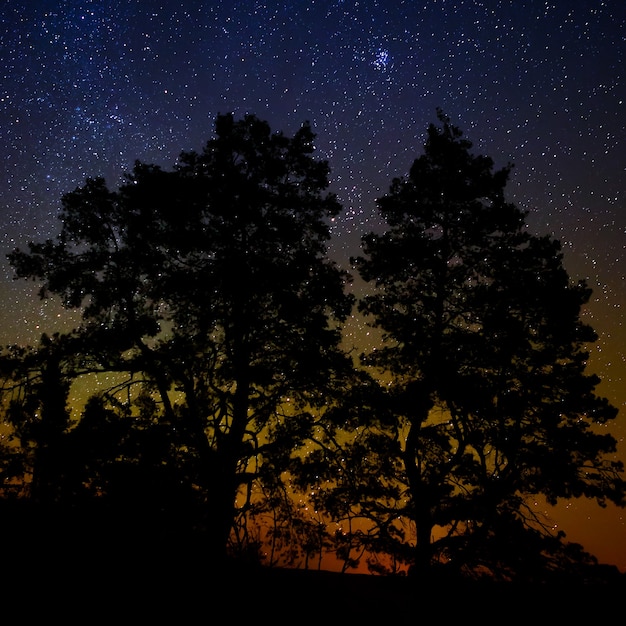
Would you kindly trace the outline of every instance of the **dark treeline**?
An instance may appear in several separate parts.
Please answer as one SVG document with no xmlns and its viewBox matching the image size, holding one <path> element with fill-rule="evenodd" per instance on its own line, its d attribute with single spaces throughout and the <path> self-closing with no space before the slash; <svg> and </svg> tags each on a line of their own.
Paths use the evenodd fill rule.
<svg viewBox="0 0 626 626">
<path fill-rule="evenodd" d="M 583 498 L 624 505 L 623 465 L 615 460 L 616 441 L 604 427 L 619 411 L 595 392 L 599 379 L 586 371 L 588 348 L 598 337 L 580 317 L 591 290 L 568 276 L 558 240 L 529 233 L 524 212 L 504 198 L 511 167 L 496 170 L 490 157 L 472 154 L 472 145 L 441 111 L 428 127 L 423 152 L 376 203 L 387 228 L 367 234 L 348 271 L 328 257 L 329 224 L 343 209 L 328 187 L 329 163 L 314 158 L 314 133 L 307 122 L 290 138 L 254 116 L 217 115 L 214 135 L 200 152 L 184 152 L 172 170 L 138 162 L 116 191 L 102 179 L 91 179 L 62 198 L 59 236 L 8 254 L 17 278 L 37 281 L 42 298 L 58 298 L 67 309 L 80 309 L 83 323 L 69 333 L 44 335 L 37 346 L 6 346 L 0 360 L 5 435 L 0 453 L 2 523 L 5 531 L 36 552 L 77 539 L 95 555 L 113 545 L 159 553 L 165 550 L 193 551 L 215 567 L 233 561 L 314 570 L 330 555 L 341 569 L 506 581 L 595 580 L 607 574 L 594 557 L 553 529 L 533 502 Z M 380 335 L 380 346 L 357 357 L 344 347 L 343 324 L 357 313 Z M 101 383 L 82 406 L 72 406 L 70 396 L 95 376 Z M 355 275 L 369 287 L 357 300 L 348 286 Z"/>
</svg>

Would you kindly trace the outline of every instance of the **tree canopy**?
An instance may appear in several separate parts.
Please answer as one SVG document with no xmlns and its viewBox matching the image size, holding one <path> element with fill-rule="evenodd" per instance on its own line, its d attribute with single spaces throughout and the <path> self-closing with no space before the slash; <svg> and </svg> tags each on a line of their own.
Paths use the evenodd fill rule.
<svg viewBox="0 0 626 626">
<path fill-rule="evenodd" d="M 348 362 L 339 351 L 340 323 L 351 310 L 352 299 L 343 291 L 349 276 L 325 256 L 330 220 L 342 209 L 334 196 L 327 192 L 328 164 L 312 158 L 314 134 L 306 122 L 292 138 L 271 131 L 268 124 L 250 115 L 236 122 L 231 115 L 219 115 L 214 136 L 200 152 L 183 153 L 173 171 L 137 162 L 119 191 L 110 191 L 103 179 L 92 179 L 63 198 L 60 233 L 56 240 L 30 244 L 28 252 L 16 250 L 9 256 L 18 276 L 42 281 L 41 296 L 58 295 L 66 307 L 82 308 L 84 324 L 65 342 L 80 353 L 93 371 L 118 373 L 127 377 L 124 389 L 140 389 L 137 398 L 152 397 L 154 416 L 176 433 L 176 457 L 183 447 L 193 473 L 187 476 L 206 501 L 205 522 L 217 552 L 226 548 L 238 507 L 245 506 L 246 489 L 255 478 L 262 454 L 270 454 L 268 435 L 278 416 L 286 416 L 285 402 L 297 407 L 317 401 L 333 371 Z M 307 413 L 293 407 L 290 419 L 299 420 L 305 434 Z M 298 446 L 297 429 L 291 429 L 291 446 Z"/>
<path fill-rule="evenodd" d="M 54 297 L 82 314 L 82 323 L 70 333 L 43 337 L 40 347 L 6 347 L 1 356 L 2 398 L 15 445 L 3 448 L 0 467 L 5 481 L 4 495 L 73 507 L 103 503 L 137 513 L 136 524 L 199 534 L 214 560 L 236 552 L 277 563 L 276 550 L 291 564 L 332 550 L 348 569 L 369 555 L 372 571 L 410 570 L 426 576 L 441 566 L 467 575 L 535 579 L 550 571 L 587 566 L 594 558 L 563 541 L 531 505 L 538 496 L 550 503 L 579 496 L 624 505 L 625 486 L 613 436 L 601 428 L 617 416 L 617 409 L 595 392 L 600 379 L 586 371 L 589 345 L 598 337 L 580 315 L 591 294 L 585 282 L 570 279 L 558 240 L 529 232 L 525 213 L 504 197 L 511 166 L 495 169 L 493 159 L 472 153 L 472 145 L 440 110 L 437 124 L 429 124 L 423 153 L 377 202 L 385 228 L 365 235 L 352 267 L 370 288 L 357 302 L 359 314 L 381 333 L 381 345 L 355 361 L 342 342 L 342 328 L 356 301 L 347 288 L 352 276 L 329 257 L 330 222 L 343 208 L 329 188 L 329 163 L 314 158 L 314 133 L 307 122 L 290 138 L 254 116 L 217 115 L 214 134 L 201 151 L 183 152 L 172 170 L 138 161 L 116 191 L 98 177 L 62 197 L 59 236 L 8 254 L 17 278 L 38 281 L 42 298 Z M 71 387 L 94 375 L 107 383 L 80 408 L 69 406 Z"/>
<path fill-rule="evenodd" d="M 360 309 L 383 334 L 383 347 L 364 356 L 362 361 L 391 375 L 388 397 L 395 419 L 389 434 L 402 467 L 400 478 L 407 495 L 400 512 L 414 522 L 417 537 L 414 563 L 418 569 L 449 559 L 463 562 L 464 566 L 508 572 L 511 563 L 497 550 L 490 555 L 484 546 L 496 545 L 503 536 L 533 535 L 550 536 L 549 529 L 533 511 L 529 499 L 541 495 L 554 505 L 559 499 L 582 496 L 623 504 L 622 464 L 610 458 L 617 445 L 613 437 L 594 428 L 615 418 L 618 410 L 594 392 L 599 379 L 585 372 L 589 344 L 598 338 L 580 315 L 591 294 L 585 282 L 572 283 L 565 268 L 558 240 L 531 234 L 525 224 L 525 213 L 504 199 L 510 166 L 495 171 L 492 158 L 471 154 L 472 145 L 441 111 L 438 125 L 430 124 L 423 155 L 415 160 L 407 176 L 393 180 L 389 192 L 377 201 L 388 228 L 383 234 L 371 233 L 363 237 L 363 255 L 354 260 L 359 273 L 376 288 L 359 303 Z M 441 529 L 441 537 L 433 542 L 435 528 Z M 522 552 L 526 541 L 516 540 Z"/>
</svg>

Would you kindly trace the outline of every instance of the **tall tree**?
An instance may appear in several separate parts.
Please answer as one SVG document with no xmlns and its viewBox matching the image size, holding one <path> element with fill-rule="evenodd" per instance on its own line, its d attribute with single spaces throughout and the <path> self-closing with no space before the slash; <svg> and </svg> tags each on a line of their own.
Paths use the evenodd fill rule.
<svg viewBox="0 0 626 626">
<path fill-rule="evenodd" d="M 481 549 L 508 530 L 548 537 L 551 530 L 533 515 L 528 498 L 544 496 L 551 504 L 562 498 L 586 497 L 623 504 L 622 464 L 611 459 L 617 441 L 609 434 L 594 427 L 612 421 L 618 411 L 594 392 L 599 378 L 586 372 L 587 345 L 597 340 L 594 332 L 580 317 L 591 293 L 584 282 L 572 283 L 564 267 L 559 242 L 549 237 L 531 235 L 525 224 L 526 214 L 504 198 L 510 166 L 495 171 L 492 158 L 471 154 L 472 145 L 440 110 L 439 125 L 429 124 L 423 155 L 415 160 L 407 177 L 393 179 L 389 192 L 377 201 L 388 227 L 385 232 L 367 234 L 363 239 L 363 255 L 353 260 L 359 273 L 376 288 L 359 303 L 360 309 L 382 333 L 383 345 L 362 360 L 391 376 L 389 399 L 397 421 L 390 433 L 403 467 L 397 478 L 405 485 L 408 503 L 402 512 L 415 524 L 416 540 L 412 563 L 417 572 L 427 571 L 433 563 L 451 559 L 511 576 L 511 555 Z"/>
<path fill-rule="evenodd" d="M 340 325 L 352 308 L 352 298 L 343 288 L 350 277 L 325 256 L 330 221 L 342 208 L 328 188 L 328 163 L 314 159 L 314 134 L 307 122 L 290 138 L 251 115 L 237 121 L 230 115 L 217 115 L 214 135 L 200 152 L 183 152 L 173 171 L 137 162 L 121 188 L 111 192 L 103 179 L 92 179 L 63 198 L 60 235 L 54 240 L 30 244 L 28 251 L 16 250 L 8 256 L 18 277 L 42 281 L 41 297 L 59 296 L 66 307 L 83 309 L 80 351 L 104 371 L 123 372 L 154 394 L 164 420 L 182 433 L 187 454 L 196 459 L 197 475 L 192 478 L 206 502 L 206 521 L 214 555 L 223 557 L 233 523 L 265 453 L 270 455 L 272 430 L 277 420 L 302 419 L 302 427 L 289 429 L 293 448 L 307 433 L 307 413 L 300 408 L 319 401 L 334 371 L 347 363 L 339 349 Z"/>
</svg>

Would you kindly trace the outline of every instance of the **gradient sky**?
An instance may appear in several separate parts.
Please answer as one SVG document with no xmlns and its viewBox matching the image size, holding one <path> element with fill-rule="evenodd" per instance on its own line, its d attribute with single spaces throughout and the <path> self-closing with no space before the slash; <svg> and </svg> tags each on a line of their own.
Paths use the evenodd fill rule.
<svg viewBox="0 0 626 626">
<path fill-rule="evenodd" d="M 413 160 L 421 154 L 428 122 L 434 122 L 439 106 L 474 144 L 474 152 L 491 156 L 498 166 L 515 163 L 507 197 L 529 211 L 529 225 L 537 234 L 552 233 L 563 243 L 567 268 L 574 279 L 586 278 L 594 292 L 585 316 L 601 337 L 592 350 L 589 368 L 603 379 L 598 391 L 622 411 L 610 430 L 619 441 L 618 457 L 626 461 L 626 343 L 624 278 L 626 274 L 626 90 L 624 82 L 626 3 L 622 0 L 465 0 L 391 0 L 225 1 L 2 0 L 0 12 L 0 343 L 37 342 L 42 331 L 63 330 L 73 321 L 53 303 L 42 303 L 35 297 L 36 285 L 14 282 L 4 253 L 58 233 L 60 198 L 92 176 L 103 175 L 114 188 L 137 159 L 171 168 L 182 150 L 201 149 L 212 134 L 217 113 L 254 114 L 290 136 L 306 120 L 317 134 L 317 157 L 330 160 L 332 185 L 345 209 L 334 225 L 332 251 L 341 264 L 358 251 L 360 236 L 377 225 L 374 200 L 386 192 L 393 177 L 406 174 Z M 626 511 L 573 501 L 548 512 L 557 526 L 599 558 L 626 571 Z M 365 332 L 356 318 L 348 330 L 359 343 Z"/>
</svg>

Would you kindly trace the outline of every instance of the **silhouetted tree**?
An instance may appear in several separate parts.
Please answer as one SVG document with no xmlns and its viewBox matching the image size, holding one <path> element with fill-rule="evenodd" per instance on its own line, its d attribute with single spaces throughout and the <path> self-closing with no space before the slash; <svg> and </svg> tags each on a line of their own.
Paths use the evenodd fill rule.
<svg viewBox="0 0 626 626">
<path fill-rule="evenodd" d="M 343 569 L 356 568 L 366 560 L 371 571 L 378 573 L 396 573 L 405 568 L 411 556 L 407 547 L 406 488 L 398 479 L 404 470 L 392 432 L 396 425 L 387 394 L 366 371 L 355 371 L 342 396 L 329 403 L 324 419 L 314 433 L 315 444 L 304 456 L 292 458 L 290 473 L 294 485 L 315 510 L 322 511 L 327 516 L 329 529 L 335 528 L 329 538 L 329 548 L 343 564 Z"/>
<path fill-rule="evenodd" d="M 188 477 L 205 502 L 205 520 L 214 556 L 223 557 L 239 504 L 246 501 L 246 492 L 257 476 L 263 454 L 270 455 L 271 427 L 278 420 L 300 420 L 303 426 L 290 430 L 292 450 L 307 436 L 306 405 L 320 403 L 333 371 L 348 363 L 339 350 L 340 324 L 351 310 L 352 298 L 343 291 L 349 276 L 326 257 L 329 222 L 342 209 L 334 196 L 328 192 L 328 164 L 312 158 L 314 135 L 307 122 L 290 138 L 270 131 L 268 124 L 250 115 L 236 122 L 231 115 L 217 115 L 215 134 L 200 153 L 186 151 L 172 171 L 138 162 L 118 191 L 110 191 L 102 179 L 88 179 L 84 186 L 64 196 L 61 216 L 62 229 L 56 240 L 30 244 L 28 251 L 15 250 L 9 257 L 18 277 L 42 281 L 41 296 L 58 295 L 67 308 L 82 308 L 83 321 L 76 350 L 102 370 L 127 374 L 129 391 L 136 377 L 149 386 L 163 420 L 179 433 L 179 450 L 195 460 L 196 474 Z"/>
<path fill-rule="evenodd" d="M 5 427 L 0 465 L 2 484 L 3 521 L 14 526 L 21 546 L 32 548 L 34 554 L 69 539 L 80 544 L 79 535 L 91 543 L 120 542 L 131 530 L 141 528 L 130 541 L 137 544 L 138 536 L 148 541 L 171 530 L 190 529 L 194 499 L 189 478 L 195 473 L 176 450 L 181 443 L 174 428 L 163 419 L 153 399 L 145 391 L 126 404 L 115 399 L 114 388 L 89 398 L 84 406 L 71 415 L 69 398 L 72 386 L 82 387 L 82 376 L 102 371 L 74 351 L 83 339 L 77 334 L 44 336 L 37 347 L 7 346 L 0 355 L 0 391 Z M 123 380 L 117 386 L 125 389 L 130 383 Z"/>
<path fill-rule="evenodd" d="M 585 372 L 588 354 L 585 346 L 598 338 L 579 316 L 591 293 L 584 282 L 573 283 L 565 270 L 559 243 L 550 237 L 531 235 L 525 224 L 526 214 L 505 199 L 504 191 L 511 167 L 494 171 L 492 158 L 472 155 L 471 145 L 439 110 L 439 125 L 429 124 L 423 155 L 415 160 L 407 177 L 393 179 L 389 192 L 377 201 L 388 227 L 385 232 L 367 234 L 363 239 L 363 255 L 353 260 L 361 276 L 376 288 L 359 303 L 359 308 L 382 333 L 383 345 L 363 357 L 363 362 L 390 375 L 388 402 L 395 416 L 394 427 L 387 430 L 387 443 L 372 444 L 402 463 L 394 478 L 398 483 L 398 511 L 413 522 L 417 538 L 411 561 L 416 572 L 426 573 L 433 563 L 464 560 L 467 568 L 505 569 L 512 555 L 496 551 L 489 558 L 475 563 L 454 539 L 461 538 L 479 554 L 481 546 L 507 528 L 548 536 L 551 532 L 529 506 L 529 499 L 542 495 L 552 505 L 562 498 L 590 497 L 603 506 L 608 501 L 623 505 L 624 491 L 621 463 L 610 459 L 617 443 L 611 435 L 595 427 L 613 420 L 618 411 L 594 392 L 599 378 Z M 547 543 L 517 542 L 519 550 Z"/>
<path fill-rule="evenodd" d="M 65 446 L 65 436 L 70 425 L 70 411 L 68 405 L 68 397 L 72 375 L 63 351 L 61 335 L 50 336 L 43 334 L 38 348 L 13 346 L 6 347 L 0 356 L 0 375 L 2 379 L 0 398 L 4 406 L 5 422 L 9 427 L 8 439 L 15 444 L 11 456 L 13 461 L 3 477 L 5 484 L 20 484 L 22 492 L 27 491 L 31 500 L 41 504 L 50 504 L 57 501 L 63 477 L 67 470 L 67 456 Z"/>
</svg>

